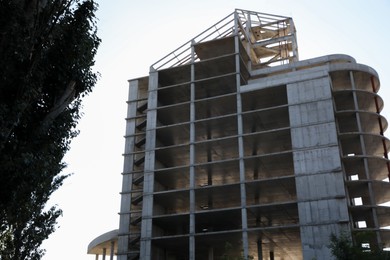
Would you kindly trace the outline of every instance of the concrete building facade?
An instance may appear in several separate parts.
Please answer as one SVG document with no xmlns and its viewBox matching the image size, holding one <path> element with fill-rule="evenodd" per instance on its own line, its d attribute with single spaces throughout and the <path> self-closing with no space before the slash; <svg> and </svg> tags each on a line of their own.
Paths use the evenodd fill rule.
<svg viewBox="0 0 390 260">
<path fill-rule="evenodd" d="M 370 248 L 390 247 L 390 234 L 384 227 L 390 225 L 389 208 L 381 204 L 390 201 L 389 162 L 387 155 L 390 142 L 384 135 L 388 123 L 380 113 L 384 102 L 377 93 L 380 85 L 378 75 L 372 68 L 357 63 L 352 57 L 345 55 L 332 55 L 299 61 L 294 24 L 291 18 L 238 9 L 150 67 L 150 76 L 129 81 L 128 113 L 126 121 L 126 134 L 117 257 L 121 260 L 137 259 L 150 260 L 165 259 L 221 259 L 225 255 L 257 259 L 332 259 L 328 246 L 330 235 L 344 232 L 356 240 L 356 234 L 369 231 L 372 235 L 369 240 L 354 241 Z"/>
</svg>

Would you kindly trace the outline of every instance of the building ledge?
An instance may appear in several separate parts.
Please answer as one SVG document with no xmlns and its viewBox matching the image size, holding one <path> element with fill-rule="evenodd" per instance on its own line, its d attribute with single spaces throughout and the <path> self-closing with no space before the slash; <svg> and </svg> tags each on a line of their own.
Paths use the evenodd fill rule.
<svg viewBox="0 0 390 260">
<path fill-rule="evenodd" d="M 87 253 L 89 254 L 93 254 L 97 255 L 104 254 L 107 249 L 112 250 L 111 246 L 113 246 L 114 254 L 118 253 L 117 252 L 117 247 L 118 235 L 118 231 L 117 229 L 105 233 L 97 237 L 90 242 L 88 246 Z"/>
</svg>

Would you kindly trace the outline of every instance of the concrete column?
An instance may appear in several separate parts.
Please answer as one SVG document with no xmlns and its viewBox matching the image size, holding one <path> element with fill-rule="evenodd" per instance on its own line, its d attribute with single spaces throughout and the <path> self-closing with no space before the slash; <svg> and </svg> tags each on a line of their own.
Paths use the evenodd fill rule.
<svg viewBox="0 0 390 260">
<path fill-rule="evenodd" d="M 157 114 L 157 106 L 158 72 L 151 69 L 149 76 L 148 110 L 147 115 L 146 137 L 145 150 L 144 175 L 143 199 L 141 232 L 140 251 L 140 259 L 145 260 L 151 260 L 152 258 L 151 252 L 152 252 L 151 244 L 152 230 L 153 200 L 154 181 L 155 159 L 156 132 Z"/>
<path fill-rule="evenodd" d="M 97 253 L 95 256 L 95 260 L 98 260 L 99 259 L 99 255 Z"/>
<path fill-rule="evenodd" d="M 289 19 L 290 27 L 290 32 L 289 32 L 292 36 L 291 38 L 292 42 L 293 60 L 295 62 L 299 61 L 298 49 L 297 42 L 296 34 L 295 30 L 295 26 L 292 18 Z"/>
<path fill-rule="evenodd" d="M 213 247 L 209 247 L 208 252 L 208 260 L 214 260 L 214 248 Z"/>
<path fill-rule="evenodd" d="M 246 36 L 248 37 L 247 41 L 248 40 L 246 47 L 246 51 L 249 57 L 251 57 L 251 38 L 250 31 L 252 26 L 251 23 L 251 17 L 250 13 L 247 14 L 246 29 Z M 250 71 L 252 68 L 252 62 L 250 58 L 247 63 L 247 66 Z"/>
<path fill-rule="evenodd" d="M 263 240 L 259 239 L 257 241 L 257 248 L 258 260 L 263 260 L 262 253 L 262 241 Z"/>
<path fill-rule="evenodd" d="M 363 135 L 361 134 L 359 136 L 360 140 L 362 155 L 364 156 L 363 159 L 366 178 L 367 180 L 371 180 L 368 163 L 367 157 L 366 147 Z M 351 87 L 353 91 L 354 107 L 355 111 L 359 111 L 359 107 L 358 100 L 356 93 L 356 87 L 354 78 L 353 73 L 351 70 L 349 73 L 351 83 Z M 376 205 L 375 195 L 374 194 L 371 182 L 368 182 L 369 199 L 369 203 L 372 205 Z M 377 216 L 376 207 L 371 208 L 371 212 L 373 220 L 374 227 L 375 229 L 379 229 L 380 228 L 379 223 Z M 357 124 L 358 129 L 359 133 L 360 133 L 364 132 L 363 131 L 360 119 L 360 115 L 357 113 L 355 113 Z M 375 232 L 376 236 L 377 244 L 378 242 L 379 248 L 377 249 L 381 249 L 382 241 L 380 234 L 380 232 Z"/>
<path fill-rule="evenodd" d="M 110 260 L 113 260 L 114 256 L 114 251 L 115 241 L 111 241 L 110 254 Z"/>
<path fill-rule="evenodd" d="M 106 248 L 103 248 L 103 250 L 102 259 L 105 260 L 106 256 Z"/>
<path fill-rule="evenodd" d="M 195 78 L 194 55 L 194 48 L 193 46 L 194 42 L 192 42 L 191 49 L 191 87 L 190 92 L 191 90 L 190 96 L 191 94 L 190 101 L 190 150 L 189 161 L 190 167 L 189 171 L 190 175 L 190 205 L 189 238 L 189 260 L 195 260 L 195 200 L 195 156 L 195 144 L 194 146 L 195 138 L 195 84 L 194 82 Z"/>
<path fill-rule="evenodd" d="M 129 82 L 128 105 L 127 111 L 126 132 L 125 147 L 124 156 L 123 177 L 122 181 L 121 204 L 120 213 L 119 234 L 127 234 L 129 231 L 130 221 L 131 201 L 131 197 L 132 183 L 133 177 L 131 173 L 133 169 L 134 156 L 131 152 L 134 150 L 134 146 L 135 140 L 134 136 L 136 124 L 136 120 L 134 118 L 137 112 L 137 104 L 138 94 L 139 80 L 134 80 Z M 129 240 L 128 235 L 119 235 L 118 240 L 118 260 L 127 260 L 127 256 Z"/>
<path fill-rule="evenodd" d="M 244 154 L 243 139 L 243 131 L 242 112 L 241 89 L 240 61 L 239 45 L 240 43 L 238 32 L 238 13 L 236 12 L 234 13 L 235 25 L 235 59 L 236 77 L 237 99 L 237 108 L 238 148 L 239 155 L 240 185 L 241 210 L 242 228 L 242 242 L 244 258 L 247 259 L 249 252 L 249 247 L 247 229 L 248 227 L 247 222 L 246 199 L 245 176 Z"/>
<path fill-rule="evenodd" d="M 333 106 L 333 102 L 330 85 L 330 79 L 326 76 L 287 85 L 287 90 L 291 131 L 291 137 L 298 204 L 298 208 L 303 255 L 303 259 L 311 259 L 326 260 L 332 258 L 330 250 L 327 246 L 332 233 L 338 234 L 343 229 L 348 227 L 349 217 L 339 148 Z"/>
<path fill-rule="evenodd" d="M 270 258 L 270 260 L 274 260 L 274 252 L 272 251 L 269 252 Z"/>
</svg>

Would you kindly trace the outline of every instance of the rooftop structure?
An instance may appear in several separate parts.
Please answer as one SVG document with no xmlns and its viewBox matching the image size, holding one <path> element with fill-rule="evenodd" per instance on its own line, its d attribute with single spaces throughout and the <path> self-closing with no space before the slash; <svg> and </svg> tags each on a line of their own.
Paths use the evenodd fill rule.
<svg viewBox="0 0 390 260">
<path fill-rule="evenodd" d="M 352 57 L 345 55 L 332 55 L 299 61 L 294 25 L 291 18 L 237 9 L 231 14 L 151 66 L 149 77 L 129 80 L 129 89 L 120 224 L 117 238 L 99 238 L 90 247 L 90 253 L 116 242 L 118 260 L 141 259 L 219 259 L 225 255 L 259 259 L 331 259 L 329 244 L 330 235 L 346 232 L 357 242 L 371 248 L 390 247 L 390 232 L 382 227 L 390 226 L 389 207 L 381 205 L 390 200 L 388 147 L 390 142 L 384 135 L 388 123 L 380 113 L 384 102 L 377 93 L 380 85 L 378 75 L 372 68 L 357 63 Z M 356 235 L 364 231 L 373 233 L 369 240 L 357 241 Z"/>
</svg>

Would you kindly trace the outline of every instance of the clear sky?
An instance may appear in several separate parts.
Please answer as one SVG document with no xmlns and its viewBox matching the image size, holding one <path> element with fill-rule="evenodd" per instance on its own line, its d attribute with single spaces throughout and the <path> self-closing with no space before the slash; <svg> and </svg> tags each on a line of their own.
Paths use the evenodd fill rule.
<svg viewBox="0 0 390 260">
<path fill-rule="evenodd" d="M 89 242 L 103 233 L 118 228 L 123 159 L 127 90 L 127 79 L 148 75 L 150 65 L 192 38 L 238 8 L 266 13 L 293 17 L 297 31 L 299 54 L 301 60 L 324 55 L 339 53 L 351 55 L 359 62 L 373 67 L 380 74 L 381 88 L 379 93 L 385 101 L 385 108 L 382 113 L 390 120 L 390 35 L 389 30 L 390 0 L 329 0 L 325 1 L 307 0 L 196 0 L 190 1 L 162 0 L 97 0 L 99 7 L 97 14 L 99 35 L 102 40 L 96 59 L 95 69 L 101 73 L 101 77 L 93 92 L 84 101 L 84 115 L 77 128 L 82 132 L 72 143 L 71 149 L 63 160 L 69 164 L 64 174 L 73 173 L 59 190 L 52 195 L 49 205 L 57 204 L 64 212 L 59 221 L 59 227 L 42 246 L 47 250 L 44 260 L 95 259 L 95 257 L 86 253 Z"/>
</svg>

